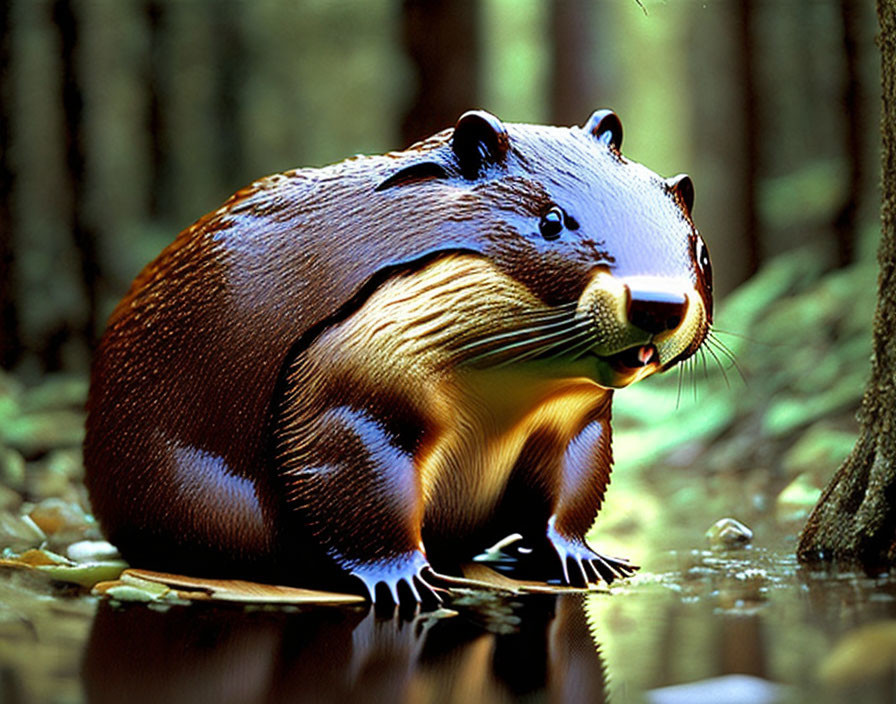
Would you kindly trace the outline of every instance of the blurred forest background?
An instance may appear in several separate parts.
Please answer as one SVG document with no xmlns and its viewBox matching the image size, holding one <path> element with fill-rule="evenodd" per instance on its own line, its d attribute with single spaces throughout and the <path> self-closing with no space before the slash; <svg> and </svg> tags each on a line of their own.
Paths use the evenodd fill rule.
<svg viewBox="0 0 896 704">
<path fill-rule="evenodd" d="M 454 123 L 462 111 L 481 106 L 507 121 L 582 124 L 596 107 L 612 107 L 624 122 L 623 153 L 665 176 L 688 172 L 696 187 L 695 219 L 712 254 L 718 304 L 713 339 L 685 365 L 622 391 L 614 398 L 613 485 L 595 527 L 602 553 L 628 555 L 647 577 L 671 569 L 684 583 L 681 606 L 704 569 L 691 561 L 709 524 L 732 515 L 755 530 L 755 546 L 781 548 L 773 563 L 796 548 L 795 536 L 828 479 L 855 443 L 857 411 L 869 371 L 879 232 L 879 69 L 874 2 L 857 0 L 84 0 L 0 0 L 0 559 L 42 547 L 80 561 L 68 548 L 101 536 L 84 489 L 81 451 L 90 349 L 133 278 L 175 235 L 243 185 L 273 172 L 399 148 Z M 623 663 L 620 700 L 633 696 L 628 681 L 647 687 L 673 683 L 666 659 L 684 661 L 689 680 L 712 674 L 712 663 L 738 652 L 761 652 L 750 645 L 781 633 L 778 661 L 799 662 L 831 650 L 831 642 L 790 626 L 800 608 L 767 612 L 772 628 L 723 626 L 735 645 L 725 649 L 716 625 L 699 632 L 628 598 L 634 612 L 609 612 L 614 632 L 645 623 L 662 637 L 653 650 L 634 638 L 607 647 L 609 671 Z M 6 662 L 30 676 L 34 692 L 63 678 L 58 653 L 78 651 L 95 605 L 81 601 L 78 634 L 45 651 L 46 666 L 35 655 L 36 629 L 13 607 L 0 625 L 0 701 L 12 680 Z M 835 620 L 843 626 L 856 622 L 851 592 Z M 737 580 L 760 592 L 756 569 L 738 570 Z M 55 603 L 46 618 L 53 628 L 68 622 Z M 647 651 L 659 653 L 657 668 L 643 662 Z M 817 605 L 801 591 L 793 603 Z M 79 688 L 79 674 L 70 674 L 66 687 Z M 11 605 L 16 582 L 0 598 Z"/>
<path fill-rule="evenodd" d="M 233 191 L 260 176 L 298 166 L 323 165 L 352 155 L 397 149 L 453 123 L 464 110 L 481 106 L 507 121 L 581 124 L 596 107 L 613 107 L 623 119 L 625 154 L 666 176 L 686 170 L 697 185 L 695 218 L 711 249 L 719 295 L 723 297 L 780 253 L 810 245 L 826 271 L 874 256 L 878 206 L 878 61 L 873 4 L 856 0 L 599 0 L 302 0 L 3 0 L 0 14 L 0 366 L 32 381 L 50 370 L 83 371 L 106 318 L 137 272 L 184 227 L 219 204 Z"/>
<path fill-rule="evenodd" d="M 857 411 L 868 374 L 879 233 L 879 56 L 873 3 L 853 0 L 521 0 L 0 0 L 0 478 L 0 544 L 31 545 L 35 539 L 18 516 L 59 497 L 89 516 L 80 451 L 90 352 L 110 312 L 136 275 L 175 235 L 243 185 L 274 172 L 392 150 L 452 125 L 467 108 L 483 107 L 506 121 L 582 124 L 597 107 L 613 107 L 624 124 L 623 153 L 665 176 L 688 171 L 697 187 L 695 217 L 712 254 L 718 302 L 713 341 L 675 371 L 627 389 L 614 400 L 614 456 L 629 471 L 614 473 L 614 498 L 601 513 L 603 543 L 616 514 L 628 534 L 620 555 L 651 543 L 630 532 L 634 515 L 666 541 L 669 525 L 687 526 L 722 515 L 783 523 L 773 534 L 794 537 L 827 480 L 855 443 Z M 651 522 L 650 497 L 675 518 Z"/>
</svg>

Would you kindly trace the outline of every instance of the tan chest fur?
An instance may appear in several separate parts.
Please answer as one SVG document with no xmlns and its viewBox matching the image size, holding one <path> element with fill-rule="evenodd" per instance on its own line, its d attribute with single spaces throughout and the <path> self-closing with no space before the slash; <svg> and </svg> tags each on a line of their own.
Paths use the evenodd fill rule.
<svg viewBox="0 0 896 704">
<path fill-rule="evenodd" d="M 344 381 L 347 389 L 373 385 L 413 407 L 424 424 L 424 439 L 414 458 L 421 484 L 427 515 L 458 536 L 485 520 L 500 498 L 529 436 L 536 432 L 547 432 L 565 445 L 581 428 L 587 416 L 607 401 L 610 393 L 585 377 L 587 361 L 561 363 L 537 361 L 505 366 L 481 365 L 467 361 L 478 352 L 479 343 L 521 325 L 547 307 L 516 281 L 500 273 L 487 261 L 469 254 L 442 258 L 414 275 L 397 277 L 380 287 L 353 316 L 320 337 L 308 352 Z"/>
<path fill-rule="evenodd" d="M 594 410 L 603 406 L 610 393 L 585 378 L 546 379 L 543 365 L 533 363 L 529 368 L 509 370 L 461 370 L 445 389 L 445 405 L 454 409 L 454 414 L 443 422 L 433 434 L 432 443 L 416 458 L 427 506 L 435 520 L 444 525 L 434 525 L 456 534 L 475 527 L 488 517 L 501 498 L 513 470 L 521 460 L 526 441 L 536 433 L 551 437 L 558 446 L 565 446 L 582 428 Z M 558 466 L 552 469 L 555 476 L 562 469 Z"/>
</svg>

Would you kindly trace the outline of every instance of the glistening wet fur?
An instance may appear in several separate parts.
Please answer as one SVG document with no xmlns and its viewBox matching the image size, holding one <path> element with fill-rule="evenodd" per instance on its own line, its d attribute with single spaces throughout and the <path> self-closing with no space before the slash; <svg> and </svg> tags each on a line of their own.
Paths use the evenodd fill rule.
<svg viewBox="0 0 896 704">
<path fill-rule="evenodd" d="M 579 128 L 508 124 L 481 110 L 466 113 L 450 128 L 401 152 L 352 159 L 322 169 L 301 169 L 258 180 L 180 234 L 139 276 L 113 314 L 93 362 L 84 457 L 93 509 L 108 537 L 134 566 L 192 573 L 335 585 L 340 579 L 373 597 L 436 604 L 439 574 L 456 575 L 465 561 L 511 533 L 523 534 L 532 573 L 578 585 L 626 577 L 636 568 L 625 560 L 601 555 L 584 541 L 605 497 L 612 465 L 610 415 L 614 391 L 704 353 L 724 354 L 712 334 L 712 280 L 708 252 L 691 218 L 693 187 L 686 175 L 665 179 L 621 155 L 622 125 L 614 112 L 600 109 Z"/>
</svg>

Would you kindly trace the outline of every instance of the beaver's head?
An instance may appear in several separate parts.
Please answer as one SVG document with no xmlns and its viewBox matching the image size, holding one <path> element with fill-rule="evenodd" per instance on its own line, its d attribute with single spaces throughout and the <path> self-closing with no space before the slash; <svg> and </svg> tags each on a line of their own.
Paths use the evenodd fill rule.
<svg viewBox="0 0 896 704">
<path fill-rule="evenodd" d="M 516 312 L 489 323 L 489 335 L 478 326 L 473 340 L 463 341 L 469 364 L 486 364 L 549 360 L 574 366 L 604 387 L 622 387 L 692 356 L 706 338 L 712 320 L 712 277 L 708 251 L 691 218 L 694 193 L 690 178 L 684 175 L 666 179 L 621 155 L 622 126 L 616 115 L 607 109 L 595 112 L 583 127 L 567 128 L 503 123 L 488 113 L 477 111 L 464 114 L 453 129 L 421 145 L 421 159 L 384 182 L 382 188 L 423 180 L 442 182 L 441 202 L 449 200 L 454 211 L 453 240 L 487 257 L 499 270 L 521 285 L 528 300 Z"/>
</svg>

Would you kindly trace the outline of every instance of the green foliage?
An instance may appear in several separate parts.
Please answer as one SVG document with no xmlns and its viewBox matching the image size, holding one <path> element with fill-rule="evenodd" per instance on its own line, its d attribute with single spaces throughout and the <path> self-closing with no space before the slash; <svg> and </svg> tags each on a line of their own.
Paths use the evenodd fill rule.
<svg viewBox="0 0 896 704">
<path fill-rule="evenodd" d="M 806 249 L 776 258 L 721 304 L 714 334 L 736 358 L 743 380 L 724 352 L 707 344 L 703 360 L 691 363 L 682 383 L 673 372 L 617 393 L 615 407 L 617 432 L 615 453 L 621 465 L 642 465 L 655 460 L 676 447 L 689 446 L 694 457 L 705 451 L 705 461 L 717 469 L 747 469 L 772 462 L 772 472 L 781 472 L 782 465 L 804 467 L 808 456 L 825 465 L 820 471 L 830 476 L 855 436 L 854 416 L 867 380 L 871 321 L 876 293 L 874 264 L 863 263 L 832 273 L 823 274 L 823 258 L 816 250 Z M 793 444 L 793 456 L 785 451 Z"/>
<path fill-rule="evenodd" d="M 760 216 L 772 226 L 781 228 L 812 222 L 822 222 L 832 220 L 836 215 L 836 209 L 841 205 L 840 200 L 846 175 L 846 165 L 841 159 L 817 159 L 788 174 L 765 179 L 760 183 L 759 194 Z"/>
</svg>

